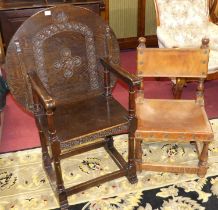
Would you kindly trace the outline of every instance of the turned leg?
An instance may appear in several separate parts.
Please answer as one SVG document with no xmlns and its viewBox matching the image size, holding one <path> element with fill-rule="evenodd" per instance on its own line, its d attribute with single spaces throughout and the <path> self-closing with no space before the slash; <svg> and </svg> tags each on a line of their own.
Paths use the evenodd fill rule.
<svg viewBox="0 0 218 210">
<path fill-rule="evenodd" d="M 64 185 L 63 180 L 61 167 L 60 162 L 60 143 L 58 140 L 57 136 L 55 137 L 53 137 L 51 143 L 51 147 L 53 159 L 54 165 L 54 170 L 56 177 L 55 176 L 56 180 L 57 194 L 57 198 L 61 207 L 61 209 L 66 210 L 67 210 L 69 206 L 68 203 L 66 191 L 64 187 Z"/>
<path fill-rule="evenodd" d="M 137 138 L 135 140 L 136 144 L 135 149 L 135 158 L 137 171 L 141 172 L 142 170 L 142 157 L 143 153 L 142 151 L 142 147 L 141 143 L 142 145 L 142 140 Z"/>
<path fill-rule="evenodd" d="M 202 151 L 199 157 L 199 165 L 198 176 L 200 177 L 204 177 L 206 175 L 208 166 L 208 149 L 209 143 L 207 142 L 202 143 L 204 144 L 203 147 Z"/>
<path fill-rule="evenodd" d="M 33 111 L 34 112 L 35 120 L 37 127 L 39 131 L 40 142 L 42 151 L 42 157 L 44 168 L 51 168 L 51 160 L 48 152 L 47 143 L 43 132 L 40 125 L 42 124 L 43 118 L 45 115 L 44 111 L 41 105 L 39 104 L 34 104 Z"/>
<path fill-rule="evenodd" d="M 43 124 L 43 120 L 45 120 L 45 111 L 43 107 L 40 103 L 39 97 L 38 96 L 34 90 L 33 92 L 33 97 L 34 103 L 32 109 L 33 112 L 35 117 L 35 121 L 39 132 L 40 141 L 42 150 L 42 156 L 43 164 L 44 168 L 51 168 L 51 160 L 48 152 L 47 143 L 44 135 L 42 130 L 41 129 L 41 125 Z"/>
<path fill-rule="evenodd" d="M 68 203 L 66 189 L 65 191 L 64 185 L 61 168 L 60 161 L 61 148 L 60 147 L 60 141 L 56 133 L 56 132 L 54 124 L 54 114 L 53 110 L 47 110 L 46 113 L 48 125 L 48 134 L 49 134 L 48 138 L 50 142 L 51 147 L 51 151 L 53 160 L 55 177 L 56 184 L 56 188 L 55 193 L 61 207 L 61 209 L 66 210 L 67 210 L 69 206 Z"/>
<path fill-rule="evenodd" d="M 130 183 L 133 184 L 138 182 L 137 176 L 136 173 L 136 167 L 134 159 L 134 134 L 130 132 L 128 138 L 128 175 L 127 177 Z"/>
<path fill-rule="evenodd" d="M 135 101 L 135 90 L 133 86 L 130 86 L 129 91 L 129 124 L 128 143 L 128 172 L 127 177 L 130 183 L 134 184 L 135 183 L 138 181 L 136 173 L 136 166 L 134 158 L 134 146 L 135 136 L 135 132 L 137 128 L 137 120 L 135 116 L 135 106 L 136 108 Z"/>
<path fill-rule="evenodd" d="M 42 151 L 42 156 L 43 164 L 45 169 L 48 169 L 52 167 L 51 164 L 51 159 L 49 155 L 47 146 L 45 137 L 44 136 L 43 131 L 39 131 L 40 140 Z"/>
<path fill-rule="evenodd" d="M 41 147 L 42 151 L 42 157 L 44 168 L 49 168 L 53 167 L 51 165 L 51 159 L 48 152 L 47 144 L 44 134 L 42 130 L 40 130 L 40 126 L 39 126 L 41 123 L 41 117 L 43 117 L 43 115 L 40 115 L 36 116 L 35 114 L 36 119 L 36 123 L 39 130 L 39 134 Z"/>
<path fill-rule="evenodd" d="M 183 88 L 186 82 L 184 78 L 176 78 L 176 84 L 173 85 L 173 94 L 175 99 L 181 99 L 181 95 L 182 95 Z"/>
</svg>

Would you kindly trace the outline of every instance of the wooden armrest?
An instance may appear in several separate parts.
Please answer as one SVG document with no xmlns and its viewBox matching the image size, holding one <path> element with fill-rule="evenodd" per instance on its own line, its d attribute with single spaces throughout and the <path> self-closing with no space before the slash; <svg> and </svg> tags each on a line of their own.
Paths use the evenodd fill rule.
<svg viewBox="0 0 218 210">
<path fill-rule="evenodd" d="M 131 74 L 128 72 L 123 68 L 119 66 L 117 66 L 110 64 L 108 60 L 103 58 L 100 59 L 100 60 L 103 66 L 108 69 L 108 70 L 112 72 L 121 79 L 129 85 L 132 86 L 139 86 L 141 83 L 141 79 L 138 77 L 132 74 Z"/>
<path fill-rule="evenodd" d="M 28 75 L 30 83 L 31 83 L 32 89 L 37 95 L 45 108 L 46 109 L 55 109 L 55 102 L 54 100 L 49 94 L 42 83 L 39 78 L 35 72 L 31 72 L 33 73 L 29 73 Z"/>
</svg>

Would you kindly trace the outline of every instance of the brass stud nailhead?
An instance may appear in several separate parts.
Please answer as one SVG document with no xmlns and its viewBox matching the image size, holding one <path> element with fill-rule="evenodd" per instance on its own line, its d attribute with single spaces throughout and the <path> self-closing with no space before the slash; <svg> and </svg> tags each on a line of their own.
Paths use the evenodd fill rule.
<svg viewBox="0 0 218 210">
<path fill-rule="evenodd" d="M 155 135 L 151 134 L 150 133 L 149 138 L 153 138 L 154 136 Z"/>
<path fill-rule="evenodd" d="M 170 136 L 168 134 L 164 134 L 164 138 L 168 139 L 167 138 Z"/>
<path fill-rule="evenodd" d="M 192 139 L 195 140 L 196 139 L 196 135 L 192 135 Z"/>
</svg>

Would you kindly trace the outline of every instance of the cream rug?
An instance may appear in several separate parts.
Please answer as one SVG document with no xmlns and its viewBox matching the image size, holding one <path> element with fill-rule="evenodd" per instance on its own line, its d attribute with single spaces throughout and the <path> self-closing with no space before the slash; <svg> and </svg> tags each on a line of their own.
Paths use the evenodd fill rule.
<svg viewBox="0 0 218 210">
<path fill-rule="evenodd" d="M 59 207 L 51 189 L 41 165 L 41 150 L 38 148 L 36 149 L 4 154 L 0 155 L 0 210 L 46 210 Z M 70 205 L 85 202 L 90 202 L 103 198 L 107 198 L 118 195 L 122 197 L 132 192 L 139 193 L 144 190 L 154 189 L 172 184 L 178 184 L 188 180 L 193 180 L 199 177 L 195 175 L 183 174 L 164 173 L 146 172 L 144 171 L 138 175 L 139 182 L 134 185 L 129 184 L 125 177 L 115 180 L 106 183 L 69 197 L 69 201 Z M 117 169 L 117 167 L 110 158 L 103 148 L 95 150 L 66 159 L 62 163 L 65 184 L 68 186 L 82 182 L 94 177 L 105 174 Z M 194 147 L 188 144 L 169 144 L 165 143 L 157 144 L 144 144 L 143 149 L 145 159 L 151 161 L 159 161 L 169 163 L 185 162 L 196 163 L 197 155 Z M 209 158 L 209 168 L 207 176 L 218 175 L 218 119 L 210 120 L 215 134 L 215 141 L 210 145 Z M 127 154 L 126 148 L 127 144 L 127 135 L 122 135 L 115 138 L 115 145 L 122 155 L 126 158 Z"/>
</svg>

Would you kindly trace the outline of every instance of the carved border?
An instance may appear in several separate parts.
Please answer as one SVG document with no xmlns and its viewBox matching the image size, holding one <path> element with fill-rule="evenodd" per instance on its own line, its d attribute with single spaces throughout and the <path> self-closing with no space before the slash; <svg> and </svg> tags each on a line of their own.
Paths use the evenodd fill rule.
<svg viewBox="0 0 218 210">
<path fill-rule="evenodd" d="M 122 133 L 120 132 L 127 131 L 129 128 L 129 124 L 128 122 L 125 124 L 121 124 L 123 125 L 116 126 L 112 128 L 106 129 L 99 132 L 94 133 L 84 136 L 83 136 L 76 138 L 70 140 L 66 142 L 61 142 L 61 149 L 67 149 L 77 145 L 83 144 L 91 141 L 95 139 L 96 139 L 112 135 Z"/>
<path fill-rule="evenodd" d="M 45 40 L 61 32 L 66 31 L 71 31 L 80 33 L 85 37 L 88 65 L 88 69 L 90 77 L 90 87 L 91 89 L 95 89 L 99 88 L 97 78 L 97 62 L 95 49 L 94 42 L 94 37 L 93 33 L 89 27 L 88 26 L 81 23 L 69 22 L 65 22 L 67 23 L 62 23 L 52 24 L 45 27 L 39 32 L 35 35 L 32 41 L 33 43 L 33 51 L 36 63 L 37 68 L 37 72 L 39 76 L 47 89 L 48 87 L 48 81 L 47 76 L 44 65 L 44 60 L 43 43 Z"/>
</svg>

